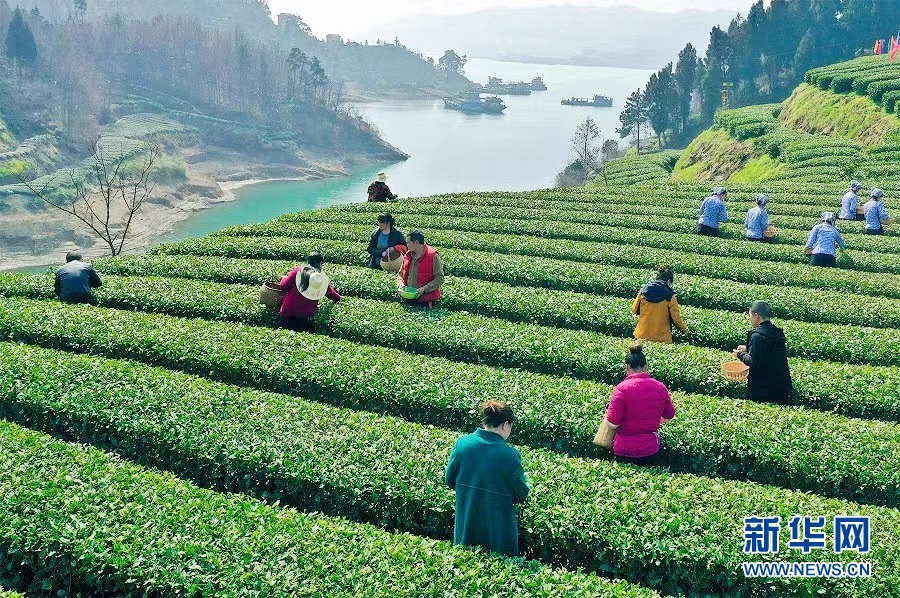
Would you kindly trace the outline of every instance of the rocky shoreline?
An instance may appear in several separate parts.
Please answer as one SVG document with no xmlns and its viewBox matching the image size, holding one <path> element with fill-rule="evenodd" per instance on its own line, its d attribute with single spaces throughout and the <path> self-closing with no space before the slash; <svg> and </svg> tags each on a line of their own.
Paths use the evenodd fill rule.
<svg viewBox="0 0 900 598">
<path fill-rule="evenodd" d="M 333 177 L 346 176 L 348 164 L 342 160 L 330 160 L 326 157 L 304 160 L 302 164 L 256 164 L 243 162 L 238 156 L 217 156 L 215 160 L 203 159 L 192 161 L 192 156 L 186 156 L 189 161 L 185 179 L 175 184 L 160 186 L 133 220 L 126 245 L 126 253 L 143 252 L 161 237 L 172 231 L 177 224 L 214 205 L 235 200 L 237 190 L 244 186 L 278 180 L 310 181 Z M 70 216 L 47 206 L 40 211 L 3 215 L 4 224 L 11 230 L 33 230 L 56 231 L 53 238 L 58 241 L 52 249 L 36 252 L 26 245 L 33 242 L 24 238 L 19 244 L 7 243 L 0 245 L 0 271 L 6 271 L 49 267 L 62 262 L 67 251 L 78 248 L 88 260 L 109 254 L 109 248 L 100 241 L 86 247 L 84 241 L 92 236 L 87 228 Z M 71 232 L 70 239 L 60 238 L 66 232 Z"/>
</svg>

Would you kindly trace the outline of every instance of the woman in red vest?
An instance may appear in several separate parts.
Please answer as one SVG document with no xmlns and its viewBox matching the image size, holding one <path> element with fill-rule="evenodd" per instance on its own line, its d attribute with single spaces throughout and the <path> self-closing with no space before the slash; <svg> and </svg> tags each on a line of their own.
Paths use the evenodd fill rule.
<svg viewBox="0 0 900 598">
<path fill-rule="evenodd" d="M 399 274 L 397 284 L 398 290 L 404 287 L 413 287 L 417 289 L 418 297 L 409 302 L 427 305 L 430 309 L 442 296 L 440 288 L 444 280 L 443 266 L 439 255 L 435 249 L 425 243 L 424 234 L 419 230 L 413 230 L 408 237 L 408 250 Z"/>
</svg>

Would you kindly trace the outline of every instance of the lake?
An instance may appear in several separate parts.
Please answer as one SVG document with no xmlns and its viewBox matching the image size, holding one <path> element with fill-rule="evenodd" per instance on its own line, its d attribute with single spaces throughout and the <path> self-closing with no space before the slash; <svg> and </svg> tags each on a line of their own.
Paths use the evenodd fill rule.
<svg viewBox="0 0 900 598">
<path fill-rule="evenodd" d="M 392 101 L 358 105 L 357 110 L 369 121 L 375 123 L 386 140 L 412 156 L 408 161 L 354 169 L 348 177 L 312 182 L 272 182 L 245 187 L 237 191 L 238 200 L 211 207 L 178 225 L 163 241 L 173 241 L 204 235 L 227 226 L 267 221 L 288 212 L 305 211 L 333 205 L 366 201 L 366 188 L 379 170 L 387 170 L 391 189 L 402 197 L 482 190 L 513 191 L 551 187 L 559 171 L 572 161 L 571 139 L 577 124 L 589 115 L 598 123 L 604 139 L 619 138 L 615 131 L 624 101 L 631 92 L 644 86 L 653 71 L 600 67 L 552 66 L 470 59 L 466 65 L 466 75 L 475 82 L 486 83 L 488 76 L 498 76 L 508 81 L 530 80 L 535 76 L 542 75 L 549 89 L 526 96 L 502 96 L 508 108 L 502 115 L 469 115 L 445 109 L 441 100 Z M 574 107 L 562 106 L 560 100 L 571 97 L 592 97 L 595 93 L 613 97 L 613 108 Z"/>
</svg>

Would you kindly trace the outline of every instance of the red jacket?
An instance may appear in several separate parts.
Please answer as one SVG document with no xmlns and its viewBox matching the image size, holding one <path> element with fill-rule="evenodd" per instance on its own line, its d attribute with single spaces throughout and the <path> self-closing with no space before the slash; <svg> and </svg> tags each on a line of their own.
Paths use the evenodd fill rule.
<svg viewBox="0 0 900 598">
<path fill-rule="evenodd" d="M 316 314 L 318 307 L 318 301 L 311 300 L 301 295 L 296 284 L 296 278 L 303 266 L 297 266 L 285 277 L 281 281 L 280 286 L 285 295 L 280 311 L 281 317 L 298 318 L 312 317 Z M 333 301 L 340 301 L 342 298 L 330 284 L 326 296 Z"/>
<path fill-rule="evenodd" d="M 436 250 L 425 243 L 423 257 L 418 262 L 416 282 L 418 288 L 421 288 L 434 280 L 434 262 Z M 407 284 L 409 270 L 411 266 L 413 258 L 412 253 L 406 253 L 401 269 L 401 274 L 404 284 Z M 441 288 L 423 295 L 418 300 L 419 303 L 429 303 L 440 300 L 442 297 Z"/>
</svg>

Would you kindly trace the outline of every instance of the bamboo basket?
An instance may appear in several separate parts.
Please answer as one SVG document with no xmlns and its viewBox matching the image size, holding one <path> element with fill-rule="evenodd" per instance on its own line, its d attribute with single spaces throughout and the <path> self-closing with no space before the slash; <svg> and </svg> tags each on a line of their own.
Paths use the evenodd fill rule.
<svg viewBox="0 0 900 598">
<path fill-rule="evenodd" d="M 729 380 L 737 382 L 742 382 L 747 380 L 749 376 L 749 366 L 739 361 L 724 362 L 721 367 L 722 374 Z"/>
<path fill-rule="evenodd" d="M 283 303 L 284 293 L 282 292 L 278 283 L 271 281 L 267 281 L 262 286 L 260 292 L 260 303 L 270 308 L 279 309 Z"/>
</svg>

